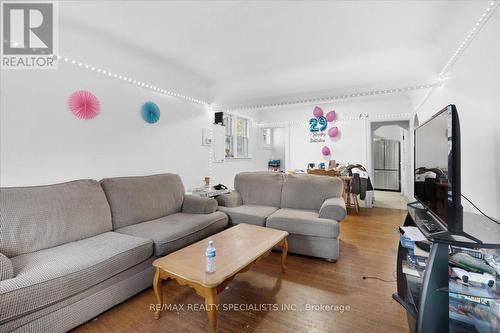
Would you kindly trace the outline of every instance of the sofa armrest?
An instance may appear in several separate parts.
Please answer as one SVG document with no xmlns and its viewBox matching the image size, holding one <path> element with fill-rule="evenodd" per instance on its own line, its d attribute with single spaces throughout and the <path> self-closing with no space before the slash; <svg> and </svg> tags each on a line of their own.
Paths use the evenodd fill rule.
<svg viewBox="0 0 500 333">
<path fill-rule="evenodd" d="M 242 201 L 240 193 L 236 191 L 232 191 L 231 193 L 219 195 L 215 197 L 217 201 L 220 206 L 231 207 L 236 207 L 242 205 Z"/>
<path fill-rule="evenodd" d="M 182 212 L 186 213 L 199 214 L 209 214 L 215 212 L 217 209 L 217 201 L 212 198 L 202 197 L 194 195 L 184 195 L 184 201 L 182 207 Z"/>
<path fill-rule="evenodd" d="M 319 214 L 319 218 L 326 218 L 335 220 L 339 222 L 345 218 L 347 214 L 346 205 L 345 207 L 345 202 L 342 197 L 336 197 L 325 200 L 320 209 Z"/>
<path fill-rule="evenodd" d="M 0 254 L 0 281 L 10 279 L 14 277 L 14 273 L 12 263 L 10 259 L 1 253 Z"/>
</svg>

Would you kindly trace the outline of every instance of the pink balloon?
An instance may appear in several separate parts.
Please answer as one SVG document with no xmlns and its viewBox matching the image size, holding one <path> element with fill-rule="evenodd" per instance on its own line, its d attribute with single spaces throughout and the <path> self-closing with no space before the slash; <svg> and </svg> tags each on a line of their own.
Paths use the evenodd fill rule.
<svg viewBox="0 0 500 333">
<path fill-rule="evenodd" d="M 331 153 L 330 148 L 326 146 L 325 145 L 322 149 L 322 154 L 325 156 L 329 156 Z"/>
<path fill-rule="evenodd" d="M 323 110 L 318 106 L 316 106 L 313 111 L 313 113 L 314 117 L 318 118 L 322 116 L 323 116 Z"/>
<path fill-rule="evenodd" d="M 338 128 L 339 127 L 333 127 L 328 130 L 328 135 L 332 138 L 337 136 L 339 131 Z"/>
<path fill-rule="evenodd" d="M 326 117 L 327 121 L 329 122 L 333 122 L 336 118 L 336 113 L 333 109 L 333 111 L 328 112 L 325 117 Z"/>
</svg>

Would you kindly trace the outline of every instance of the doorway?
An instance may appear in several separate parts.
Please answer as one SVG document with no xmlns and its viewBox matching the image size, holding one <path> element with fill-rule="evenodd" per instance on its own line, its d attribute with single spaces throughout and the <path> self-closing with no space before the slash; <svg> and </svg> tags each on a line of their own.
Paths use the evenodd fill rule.
<svg viewBox="0 0 500 333">
<path fill-rule="evenodd" d="M 378 207 L 397 209 L 406 209 L 406 206 L 408 194 L 411 189 L 411 160 L 410 137 L 409 133 L 410 123 L 406 120 L 401 121 L 372 122 L 370 125 L 371 149 L 371 154 L 370 158 L 371 164 L 371 172 L 373 176 L 374 198 L 373 206 Z"/>
<path fill-rule="evenodd" d="M 285 171 L 286 169 L 285 152 L 286 154 L 285 145 L 285 128 L 279 127 L 273 127 L 272 130 L 272 139 L 271 160 L 279 160 L 281 167 L 281 171 Z"/>
<path fill-rule="evenodd" d="M 408 173 L 410 169 L 411 157 L 409 135 L 409 121 L 403 121 L 372 122 L 370 130 L 371 138 L 371 168 L 373 179 L 374 189 L 379 191 L 392 192 L 398 192 L 405 196 L 409 190 L 408 186 L 409 182 Z"/>
<path fill-rule="evenodd" d="M 263 148 L 269 151 L 269 161 L 268 166 L 269 170 L 278 171 L 285 171 L 287 167 L 287 129 L 284 127 L 271 127 L 269 128 L 262 128 L 262 142 Z"/>
</svg>

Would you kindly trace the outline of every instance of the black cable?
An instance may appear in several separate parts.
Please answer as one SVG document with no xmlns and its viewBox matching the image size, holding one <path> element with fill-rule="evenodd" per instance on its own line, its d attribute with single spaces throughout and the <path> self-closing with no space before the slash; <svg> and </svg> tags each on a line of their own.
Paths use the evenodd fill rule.
<svg viewBox="0 0 500 333">
<path fill-rule="evenodd" d="M 397 282 L 397 280 L 396 279 L 392 280 L 388 280 L 375 276 L 362 276 L 363 280 L 370 279 L 374 279 L 389 283 Z M 396 271 L 393 271 L 393 277 L 396 277 Z"/>
<path fill-rule="evenodd" d="M 364 281 L 366 279 L 374 279 L 389 283 L 392 283 L 398 281 L 396 280 L 386 280 L 379 277 L 373 276 L 363 276 Z"/>
<path fill-rule="evenodd" d="M 479 209 L 472 201 L 468 199 L 465 195 L 461 194 L 462 197 L 464 198 L 475 208 L 483 215 L 492 221 L 498 224 L 500 224 L 500 221 L 497 220 L 489 216 Z"/>
</svg>

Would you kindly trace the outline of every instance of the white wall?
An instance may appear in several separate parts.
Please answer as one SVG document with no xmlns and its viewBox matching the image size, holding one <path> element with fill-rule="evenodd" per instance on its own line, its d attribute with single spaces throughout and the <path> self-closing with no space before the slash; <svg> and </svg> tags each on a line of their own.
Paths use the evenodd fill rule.
<svg viewBox="0 0 500 333">
<path fill-rule="evenodd" d="M 191 104 L 163 95 L 62 62 L 58 70 L 2 70 L 0 97 L 1 103 L 0 122 L 0 186 L 16 186 L 46 184 L 82 178 L 98 179 L 113 176 L 142 175 L 167 172 L 180 173 L 187 189 L 203 184 L 203 178 L 208 172 L 209 147 L 201 146 L 201 129 L 208 126 L 210 121 L 206 107 Z M 118 40 L 92 31 L 86 31 L 70 22 L 62 21 L 60 29 L 60 54 L 121 74 L 202 99 L 207 97 L 208 89 L 204 82 L 191 73 L 167 64 L 137 50 L 129 49 Z M 71 114 L 67 106 L 68 97 L 76 90 L 89 90 L 99 98 L 101 105 L 101 113 L 97 118 L 85 121 L 77 118 Z M 140 108 L 145 101 L 154 101 L 160 107 L 161 117 L 158 123 L 151 125 L 143 121 L 140 114 Z"/>
<path fill-rule="evenodd" d="M 500 11 L 497 10 L 458 60 L 452 69 L 451 78 L 443 87 L 437 88 L 418 111 L 419 122 L 423 122 L 448 104 L 456 104 L 459 113 L 461 129 L 461 141 L 462 193 L 470 199 L 482 210 L 493 217 L 500 218 L 500 97 L 500 45 L 499 41 L 500 21 Z M 472 207 L 464 200 L 461 201 L 465 209 L 473 211 Z"/>
<path fill-rule="evenodd" d="M 400 114 L 411 112 L 409 100 L 405 96 L 397 95 L 388 95 L 385 97 L 363 98 L 338 101 L 334 103 L 319 104 L 325 112 L 335 109 L 337 113 L 337 126 L 340 131 L 340 135 L 333 139 L 327 138 L 325 143 L 310 143 L 308 121 L 312 116 L 314 105 L 306 106 L 282 107 L 278 109 L 265 110 L 260 112 L 260 120 L 263 125 L 270 124 L 285 126 L 289 129 L 289 136 L 286 142 L 289 162 L 287 168 L 304 170 L 310 162 L 318 163 L 326 160 L 321 153 L 321 149 L 325 144 L 329 146 L 332 152 L 331 159 L 344 163 L 360 163 L 370 168 L 371 162 L 369 156 L 371 156 L 370 137 L 370 121 L 400 120 Z"/>
</svg>

